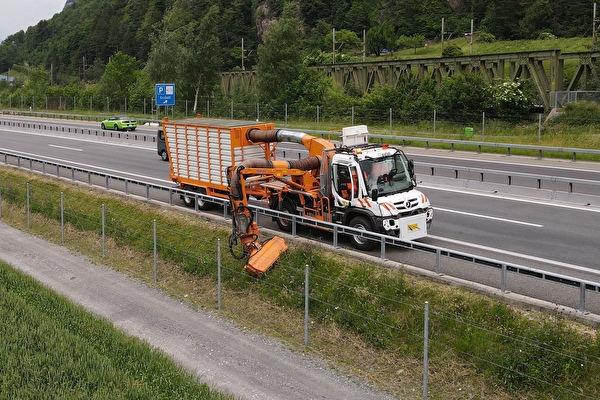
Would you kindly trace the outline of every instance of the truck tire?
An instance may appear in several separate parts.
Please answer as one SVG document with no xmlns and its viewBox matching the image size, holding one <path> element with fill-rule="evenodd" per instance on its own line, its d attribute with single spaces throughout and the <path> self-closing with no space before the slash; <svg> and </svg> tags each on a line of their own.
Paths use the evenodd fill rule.
<svg viewBox="0 0 600 400">
<path fill-rule="evenodd" d="M 182 198 L 183 202 L 186 207 L 193 208 L 195 205 L 195 196 L 190 195 L 186 194 L 182 194 Z M 194 188 L 190 186 L 184 186 L 183 190 L 184 190 L 192 192 L 194 191 Z"/>
<path fill-rule="evenodd" d="M 162 150 L 160 154 L 161 159 L 166 162 L 167 161 L 169 160 L 168 153 L 167 154 L 166 150 Z"/>
<path fill-rule="evenodd" d="M 296 209 L 295 205 L 293 201 L 289 199 L 284 199 L 280 207 L 280 211 L 290 214 L 296 214 Z M 276 222 L 280 229 L 285 232 L 292 232 L 292 220 L 285 218 L 277 218 Z"/>
<path fill-rule="evenodd" d="M 352 246 L 360 250 L 366 251 L 371 250 L 374 246 L 374 242 L 363 237 L 356 235 L 351 235 L 350 239 Z M 353 228 L 368 231 L 372 231 L 372 225 L 368 218 L 364 216 L 355 216 L 350 222 L 349 226 Z"/>
<path fill-rule="evenodd" d="M 205 200 L 201 198 L 198 198 L 198 209 L 201 210 L 206 210 L 210 208 L 210 203 Z M 203 188 L 198 188 L 197 187 L 196 192 L 200 194 L 206 195 L 206 190 Z"/>
</svg>

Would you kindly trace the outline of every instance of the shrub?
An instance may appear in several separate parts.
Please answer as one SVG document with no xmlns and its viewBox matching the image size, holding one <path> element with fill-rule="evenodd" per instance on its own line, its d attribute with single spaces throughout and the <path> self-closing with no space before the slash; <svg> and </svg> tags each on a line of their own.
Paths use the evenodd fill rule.
<svg viewBox="0 0 600 400">
<path fill-rule="evenodd" d="M 443 51 L 442 54 L 443 57 L 447 57 L 462 56 L 463 52 L 461 48 L 457 45 L 453 43 L 450 43 L 445 46 Z"/>
<path fill-rule="evenodd" d="M 492 34 L 488 32 L 482 32 L 477 34 L 476 42 L 485 43 L 491 43 L 495 41 L 496 41 L 496 37 Z"/>
<path fill-rule="evenodd" d="M 568 125 L 579 126 L 593 124 L 597 124 L 600 119 L 600 104 L 587 101 L 579 101 L 575 102 L 569 103 L 564 107 L 562 114 L 552 120 L 552 123 L 563 123 Z"/>
</svg>

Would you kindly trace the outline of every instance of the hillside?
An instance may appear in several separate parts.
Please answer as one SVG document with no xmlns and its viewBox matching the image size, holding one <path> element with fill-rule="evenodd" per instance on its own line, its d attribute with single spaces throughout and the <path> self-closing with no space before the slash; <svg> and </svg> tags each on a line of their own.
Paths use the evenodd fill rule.
<svg viewBox="0 0 600 400">
<path fill-rule="evenodd" d="M 212 5 L 217 5 L 219 18 L 216 24 L 216 35 L 221 49 L 222 67 L 226 70 L 239 66 L 242 55 L 242 39 L 244 40 L 245 68 L 251 68 L 256 64 L 257 47 L 273 22 L 281 15 L 285 2 L 268 0 L 232 0 L 196 2 L 189 0 L 67 0 L 63 11 L 49 20 L 40 21 L 37 25 L 9 36 L 0 46 L 0 71 L 6 71 L 17 63 L 53 69 L 55 82 L 62 86 L 79 80 L 96 83 L 109 60 L 117 50 L 134 57 L 143 68 L 151 51 L 161 44 L 158 40 L 161 32 L 174 32 L 190 21 L 200 21 Z M 298 2 L 296 13 L 303 25 L 302 49 L 306 54 L 310 51 L 331 52 L 331 33 L 334 28 L 338 33 L 337 47 L 343 52 L 362 45 L 344 39 L 343 32 L 350 32 L 358 38 L 367 37 L 367 53 L 377 53 L 383 48 L 394 50 L 400 36 L 421 36 L 434 43 L 440 41 L 442 20 L 444 20 L 444 38 L 448 40 L 463 36 L 470 28 L 472 19 L 476 31 L 489 33 L 499 40 L 535 39 L 545 32 L 560 38 L 591 36 L 592 0 L 559 0 L 541 5 L 534 0 L 512 0 L 503 2 L 502 7 L 491 1 L 458 0 L 454 1 L 437 0 L 426 3 L 402 0 L 375 2 L 367 0 L 303 0 Z"/>
</svg>

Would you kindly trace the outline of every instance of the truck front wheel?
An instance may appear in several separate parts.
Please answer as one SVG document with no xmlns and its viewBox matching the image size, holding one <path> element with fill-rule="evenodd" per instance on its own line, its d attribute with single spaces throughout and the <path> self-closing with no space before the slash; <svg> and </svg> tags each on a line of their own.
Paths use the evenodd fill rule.
<svg viewBox="0 0 600 400">
<path fill-rule="evenodd" d="M 360 250 L 366 251 L 371 250 L 374 246 L 374 242 L 358 235 L 351 235 L 350 238 L 352 245 L 356 248 Z M 353 228 L 368 231 L 372 231 L 372 225 L 368 218 L 364 216 L 355 216 L 350 222 L 349 226 Z"/>
</svg>

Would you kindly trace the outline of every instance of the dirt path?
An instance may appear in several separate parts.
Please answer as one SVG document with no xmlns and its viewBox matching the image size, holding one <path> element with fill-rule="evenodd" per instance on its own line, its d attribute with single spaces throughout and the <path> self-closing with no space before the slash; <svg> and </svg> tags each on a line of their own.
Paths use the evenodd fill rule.
<svg viewBox="0 0 600 400">
<path fill-rule="evenodd" d="M 335 373 L 324 362 L 287 350 L 281 343 L 259 335 L 242 331 L 217 316 L 202 311 L 198 312 L 152 288 L 106 267 L 92 263 L 85 257 L 4 224 L 0 222 L 0 258 L 92 312 L 110 321 L 129 335 L 137 336 L 172 356 L 174 360 L 195 373 L 213 388 L 226 391 L 244 399 L 381 399 L 385 396 L 353 383 Z"/>
</svg>

